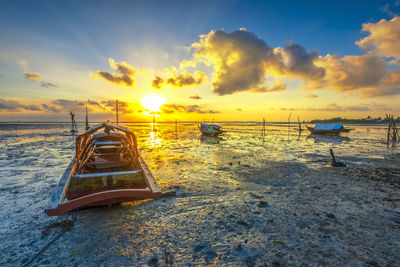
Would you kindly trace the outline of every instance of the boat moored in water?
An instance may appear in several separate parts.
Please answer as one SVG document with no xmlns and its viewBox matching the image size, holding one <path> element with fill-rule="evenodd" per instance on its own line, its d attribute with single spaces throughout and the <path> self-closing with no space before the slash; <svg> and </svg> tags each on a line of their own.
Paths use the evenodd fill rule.
<svg viewBox="0 0 400 267">
<path fill-rule="evenodd" d="M 343 124 L 317 124 L 313 127 L 310 127 L 306 125 L 307 129 L 312 133 L 310 134 L 331 134 L 338 135 L 341 133 L 346 133 L 352 130 L 353 129 L 348 129 L 344 128 Z"/>
<path fill-rule="evenodd" d="M 202 135 L 209 136 L 217 136 L 223 133 L 223 131 L 221 127 L 216 125 L 211 124 L 201 123 L 200 127 L 199 128 L 202 134 Z"/>
<path fill-rule="evenodd" d="M 76 143 L 75 155 L 55 189 L 45 209 L 45 213 L 50 216 L 58 216 L 79 208 L 106 205 L 110 206 L 117 203 L 141 199 L 154 199 L 160 196 L 161 192 L 153 176 L 138 151 L 136 137 L 129 129 L 116 125 L 106 123 L 102 123 L 89 129 L 88 131 L 81 135 L 77 136 Z"/>
</svg>

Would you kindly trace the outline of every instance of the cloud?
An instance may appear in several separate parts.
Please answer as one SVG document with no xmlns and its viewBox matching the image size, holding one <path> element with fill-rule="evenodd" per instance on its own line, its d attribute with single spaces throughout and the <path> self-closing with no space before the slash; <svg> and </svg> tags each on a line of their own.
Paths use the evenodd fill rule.
<svg viewBox="0 0 400 267">
<path fill-rule="evenodd" d="M 274 82 L 271 86 L 267 87 L 265 91 L 268 92 L 280 92 L 285 90 L 286 89 L 286 85 L 284 84 L 282 80 L 278 80 Z"/>
<path fill-rule="evenodd" d="M 17 64 L 25 68 L 29 66 L 28 65 L 27 61 L 23 60 L 19 60 L 18 62 L 17 60 Z"/>
<path fill-rule="evenodd" d="M 282 81 L 269 87 L 265 85 L 267 75 L 282 77 L 297 78 L 315 80 L 322 79 L 325 74 L 325 70 L 314 63 L 319 57 L 318 51 L 313 51 L 309 53 L 300 45 L 290 41 L 284 49 L 280 47 L 273 49 L 263 40 L 253 33 L 247 31 L 243 29 L 229 33 L 222 30 L 212 31 L 208 34 L 200 35 L 200 41 L 191 45 L 195 50 L 192 62 L 185 60 L 183 66 L 194 66 L 200 62 L 204 63 L 209 66 L 213 66 L 214 70 L 212 82 L 212 88 L 213 92 L 219 95 L 233 94 L 241 91 L 260 92 L 276 92 L 283 91 L 286 87 Z"/>
<path fill-rule="evenodd" d="M 54 87 L 61 88 L 61 86 L 53 83 L 47 82 L 41 82 L 41 86 L 47 88 Z"/>
<path fill-rule="evenodd" d="M 102 109 L 106 109 L 97 101 L 96 101 L 88 99 L 87 102 L 89 105 L 97 106 L 98 107 Z"/>
<path fill-rule="evenodd" d="M 40 111 L 41 109 L 39 106 L 35 105 L 29 105 L 21 104 L 21 103 L 17 101 L 11 100 L 0 99 L 0 110 L 2 110 L 18 112 L 22 110 L 36 111 Z"/>
<path fill-rule="evenodd" d="M 324 57 L 320 57 L 316 63 L 319 66 L 324 68 L 326 73 L 323 79 L 315 81 L 307 81 L 304 86 L 311 89 L 319 89 L 326 88 L 340 92 L 354 93 L 362 97 L 388 96 L 400 93 L 400 73 L 396 70 L 389 70 L 385 68 L 386 62 L 384 59 L 375 54 L 369 53 L 359 56 L 347 56 L 341 57 L 338 55 L 328 55 Z"/>
<path fill-rule="evenodd" d="M 34 73 L 30 73 L 24 72 L 24 78 L 32 81 L 39 82 L 42 87 L 48 88 L 53 87 L 60 88 L 63 87 L 59 85 L 54 83 L 42 81 L 40 80 L 42 79 L 40 74 Z"/>
<path fill-rule="evenodd" d="M 314 94 L 308 94 L 303 97 L 307 98 L 318 98 L 318 96 Z"/>
<path fill-rule="evenodd" d="M 42 107 L 46 110 L 50 111 L 54 113 L 60 113 L 61 111 L 61 109 L 59 109 L 54 106 L 50 106 L 46 104 L 42 104 Z"/>
<path fill-rule="evenodd" d="M 289 77 L 300 78 L 305 79 L 318 80 L 324 77 L 325 73 L 324 69 L 315 65 L 314 62 L 318 59 L 319 55 L 318 51 L 313 51 L 309 53 L 300 45 L 290 41 L 284 49 L 279 47 L 274 49 L 274 52 L 280 59 L 277 64 L 270 67 L 270 71 L 277 73 L 279 75 L 283 75 Z"/>
<path fill-rule="evenodd" d="M 91 74 L 92 77 L 97 78 L 101 78 L 106 80 L 114 84 L 119 85 L 131 87 L 134 86 L 135 81 L 134 77 L 138 70 L 134 68 L 129 64 L 124 61 L 120 63 L 116 63 L 113 59 L 109 58 L 109 63 L 111 68 L 115 70 L 120 73 L 112 73 L 104 71 L 97 71 L 93 74 Z"/>
<path fill-rule="evenodd" d="M 332 103 L 320 108 L 314 108 L 316 107 L 308 108 L 307 108 L 303 110 L 310 111 L 326 111 L 330 112 L 347 111 L 370 111 L 371 109 L 367 106 L 359 105 L 361 106 L 338 106 L 337 104 L 333 103 Z"/>
<path fill-rule="evenodd" d="M 270 47 L 254 33 L 243 30 L 239 30 L 229 33 L 222 30 L 218 30 L 200 36 L 200 41 L 191 45 L 195 49 L 194 56 L 194 61 L 201 62 L 214 67 L 215 71 L 213 75 L 212 86 L 213 92 L 219 95 L 231 94 L 242 91 L 255 91 L 264 90 L 265 76 L 265 68 L 267 64 L 274 62 L 276 57 L 273 52 L 273 49 Z"/>
<path fill-rule="evenodd" d="M 282 108 L 279 110 L 286 111 L 297 111 L 302 109 L 299 108 Z"/>
<path fill-rule="evenodd" d="M 124 113 L 132 113 L 133 111 L 131 107 L 130 103 L 123 101 L 118 100 L 118 111 Z M 111 111 L 116 111 L 116 101 L 114 100 L 105 100 L 107 101 L 103 101 L 100 103 L 104 106 L 102 107 L 106 107 L 110 108 Z"/>
<path fill-rule="evenodd" d="M 24 72 L 24 78 L 27 79 L 35 81 L 41 80 L 41 76 L 38 74 L 34 73 L 30 73 Z"/>
<path fill-rule="evenodd" d="M 187 105 L 169 104 L 165 104 L 160 107 L 160 112 L 168 114 L 176 112 L 183 113 L 187 113 L 212 114 L 221 113 L 218 111 L 207 109 L 203 109 L 201 106 L 197 105 Z"/>
<path fill-rule="evenodd" d="M 192 95 L 194 96 L 189 96 L 189 98 L 197 100 L 203 99 L 198 95 Z"/>
<path fill-rule="evenodd" d="M 236 108 L 237 111 L 242 111 L 242 109 L 240 108 Z"/>
<path fill-rule="evenodd" d="M 206 79 L 206 75 L 203 72 L 197 71 L 193 75 L 186 72 L 179 74 L 179 75 L 175 73 L 171 77 L 166 80 L 166 84 L 170 85 L 174 87 L 182 87 L 202 84 Z"/>
<path fill-rule="evenodd" d="M 159 89 L 161 89 L 162 84 L 164 83 L 164 79 L 163 79 L 159 76 L 155 76 L 155 77 L 152 82 L 152 87 Z"/>
<path fill-rule="evenodd" d="M 376 23 L 366 23 L 362 25 L 362 30 L 370 34 L 356 43 L 359 47 L 366 51 L 372 50 L 381 56 L 386 57 L 393 57 L 400 60 L 400 17 L 398 16 L 388 21 L 384 19 Z"/>
</svg>

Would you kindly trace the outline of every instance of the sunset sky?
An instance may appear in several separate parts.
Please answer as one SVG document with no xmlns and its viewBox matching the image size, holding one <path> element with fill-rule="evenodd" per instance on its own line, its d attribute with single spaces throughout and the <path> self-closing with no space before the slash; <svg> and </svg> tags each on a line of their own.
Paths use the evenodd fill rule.
<svg viewBox="0 0 400 267">
<path fill-rule="evenodd" d="M 114 118 L 115 99 L 119 99 L 120 121 L 151 121 L 151 114 L 156 112 L 159 121 L 199 121 L 206 120 L 227 121 L 253 121 L 265 118 L 269 121 L 286 121 L 291 112 L 293 118 L 304 120 L 337 117 L 357 118 L 370 116 L 377 117 L 389 113 L 400 116 L 400 0 L 386 1 L 206 1 L 9 1 L 1 1 L 0 19 L 0 121 L 69 121 L 69 111 L 75 112 L 78 121 L 84 120 L 84 109 L 88 106 L 90 119 L 98 121 Z"/>
</svg>

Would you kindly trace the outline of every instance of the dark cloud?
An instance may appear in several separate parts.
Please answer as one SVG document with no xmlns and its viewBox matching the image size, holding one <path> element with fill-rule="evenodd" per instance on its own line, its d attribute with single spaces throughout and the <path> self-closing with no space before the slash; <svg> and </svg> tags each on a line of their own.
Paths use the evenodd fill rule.
<svg viewBox="0 0 400 267">
<path fill-rule="evenodd" d="M 118 100 L 118 111 L 122 113 L 132 113 L 133 111 L 131 108 L 129 103 L 127 102 L 122 101 Z M 116 111 L 116 101 L 114 100 L 105 100 L 107 101 L 102 101 L 101 103 L 104 107 L 108 107 L 111 108 L 111 111 Z"/>
<path fill-rule="evenodd" d="M 202 84 L 205 80 L 206 76 L 203 72 L 197 71 L 193 75 L 186 72 L 179 74 L 179 75 L 174 73 L 172 77 L 171 77 L 166 80 L 166 84 L 170 85 L 174 87 L 184 87 L 189 86 L 198 85 Z"/>
<path fill-rule="evenodd" d="M 46 110 L 50 111 L 54 113 L 60 113 L 61 111 L 61 109 L 59 109 L 54 106 L 50 106 L 46 104 L 42 104 L 42 107 Z"/>
<path fill-rule="evenodd" d="M 58 105 L 64 107 L 83 106 L 85 105 L 85 102 L 76 100 L 57 99 L 52 101 L 53 104 Z"/>
<path fill-rule="evenodd" d="M 14 111 L 17 112 L 23 110 L 36 111 L 40 111 L 41 109 L 39 106 L 35 105 L 29 105 L 21 104 L 21 103 L 17 101 L 11 100 L 0 99 L 0 110 Z"/>
<path fill-rule="evenodd" d="M 97 106 L 98 107 L 102 109 L 104 109 L 104 107 L 97 101 L 92 100 L 88 99 L 87 102 L 89 105 Z"/>
<path fill-rule="evenodd" d="M 189 96 L 189 98 L 197 100 L 200 100 L 202 98 L 198 95 L 192 95 L 194 96 Z"/>
<path fill-rule="evenodd" d="M 34 73 L 30 73 L 24 72 L 24 78 L 27 79 L 35 81 L 41 80 L 41 76 L 38 74 Z"/>
<path fill-rule="evenodd" d="M 102 78 L 108 81 L 117 85 L 120 85 L 132 87 L 135 83 L 134 76 L 138 71 L 126 62 L 117 63 L 112 59 L 110 57 L 109 62 L 110 66 L 115 70 L 119 72 L 120 73 L 113 73 L 102 71 L 97 71 L 93 74 L 90 76 L 97 78 Z"/>
<path fill-rule="evenodd" d="M 222 30 L 212 31 L 206 35 L 202 35 L 200 41 L 192 45 L 195 49 L 195 60 L 203 62 L 214 67 L 215 71 L 213 78 L 212 87 L 213 92 L 219 95 L 223 95 L 230 94 L 242 91 L 260 91 L 264 90 L 265 77 L 266 73 L 266 66 L 275 62 L 278 58 L 274 53 L 272 48 L 269 46 L 255 34 L 244 30 L 240 30 L 229 33 Z"/>
<path fill-rule="evenodd" d="M 41 82 L 41 86 L 46 88 L 55 87 L 59 88 L 62 86 L 53 83 L 47 82 Z"/>
<path fill-rule="evenodd" d="M 207 109 L 203 109 L 201 106 L 197 105 L 187 105 L 169 104 L 165 104 L 160 107 L 161 112 L 164 113 L 170 114 L 171 113 L 178 112 L 183 113 L 187 113 L 212 114 L 221 113 L 218 111 Z"/>
<path fill-rule="evenodd" d="M 164 84 L 164 79 L 163 79 L 159 76 L 155 76 L 152 82 L 152 87 L 159 89 L 161 89 L 163 82 Z"/>
<path fill-rule="evenodd" d="M 283 49 L 281 48 L 277 48 L 274 50 L 275 54 L 281 56 L 280 64 L 271 66 L 283 75 L 290 77 L 296 77 L 306 79 L 318 80 L 323 78 L 325 74 L 325 69 L 318 67 L 313 63 L 318 59 L 319 55 L 318 51 L 313 51 L 309 53 L 300 45 L 290 41 L 288 45 Z"/>
</svg>

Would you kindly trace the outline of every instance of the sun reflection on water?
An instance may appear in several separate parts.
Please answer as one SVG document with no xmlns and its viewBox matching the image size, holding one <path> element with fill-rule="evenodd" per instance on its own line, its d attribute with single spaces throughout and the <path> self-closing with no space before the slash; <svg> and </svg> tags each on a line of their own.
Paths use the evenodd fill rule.
<svg viewBox="0 0 400 267">
<path fill-rule="evenodd" d="M 149 136 L 149 138 L 147 140 L 148 145 L 152 147 L 159 146 L 161 143 L 161 138 L 159 138 L 158 133 L 154 131 L 150 131 Z"/>
</svg>

